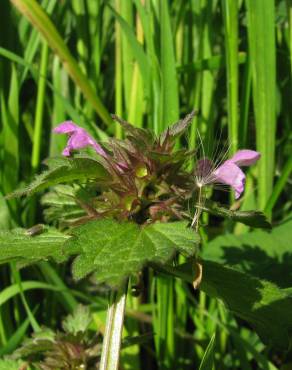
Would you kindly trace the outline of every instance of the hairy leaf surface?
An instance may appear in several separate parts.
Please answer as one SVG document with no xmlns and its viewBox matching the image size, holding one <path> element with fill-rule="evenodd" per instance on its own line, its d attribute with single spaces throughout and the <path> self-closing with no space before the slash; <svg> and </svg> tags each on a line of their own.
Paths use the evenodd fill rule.
<svg viewBox="0 0 292 370">
<path fill-rule="evenodd" d="M 34 236 L 28 235 L 26 229 L 17 229 L 6 231 L 0 231 L 0 264 L 12 261 L 22 261 L 28 263 L 34 262 L 43 259 L 52 258 L 58 262 L 64 261 L 65 257 L 62 248 L 63 244 L 69 237 L 54 229 L 45 228 L 42 234 Z"/>
<path fill-rule="evenodd" d="M 31 195 L 47 188 L 62 183 L 70 183 L 77 180 L 82 181 L 90 179 L 94 179 L 100 181 L 108 179 L 108 174 L 102 165 L 94 159 L 85 157 L 80 157 L 76 158 L 59 158 L 49 163 L 50 168 L 36 177 L 32 183 L 23 189 L 18 190 L 9 195 L 8 197 L 14 197 L 26 195 Z"/>
<path fill-rule="evenodd" d="M 195 255 L 198 237 L 192 230 L 188 228 L 186 222 L 162 223 L 151 224 L 144 227 L 140 227 L 136 224 L 129 222 L 120 223 L 111 219 L 104 219 L 90 222 L 73 230 L 73 238 L 69 239 L 65 244 L 65 251 L 71 252 L 72 249 L 82 250 L 81 254 L 76 258 L 73 264 L 73 274 L 76 279 L 80 279 L 92 272 L 96 272 L 96 276 L 98 281 L 107 283 L 112 286 L 118 285 L 121 281 L 139 270 L 149 262 L 154 262 L 159 264 L 163 264 L 171 259 L 176 251 L 180 252 L 187 256 Z"/>
</svg>

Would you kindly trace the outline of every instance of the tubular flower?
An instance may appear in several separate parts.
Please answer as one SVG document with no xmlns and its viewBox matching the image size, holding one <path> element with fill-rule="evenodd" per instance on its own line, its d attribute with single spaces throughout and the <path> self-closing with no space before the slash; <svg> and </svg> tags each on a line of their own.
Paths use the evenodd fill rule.
<svg viewBox="0 0 292 370">
<path fill-rule="evenodd" d="M 197 185 L 200 187 L 210 184 L 214 183 L 225 184 L 231 186 L 235 191 L 235 198 L 238 199 L 244 190 L 245 182 L 245 175 L 240 167 L 245 166 L 249 166 L 255 163 L 260 157 L 260 153 L 252 150 L 248 150 L 244 149 L 237 152 L 229 159 L 224 162 L 219 166 L 214 168 L 212 161 L 207 158 L 204 158 L 198 161 L 196 171 L 195 173 L 197 181 Z"/>
<path fill-rule="evenodd" d="M 86 131 L 86 130 L 78 126 L 71 121 L 65 121 L 54 128 L 53 132 L 60 134 L 68 134 L 69 139 L 65 148 L 62 153 L 65 156 L 70 156 L 72 150 L 75 150 L 83 148 L 87 146 L 92 146 L 98 154 L 107 159 L 107 154 L 103 149 Z"/>
</svg>

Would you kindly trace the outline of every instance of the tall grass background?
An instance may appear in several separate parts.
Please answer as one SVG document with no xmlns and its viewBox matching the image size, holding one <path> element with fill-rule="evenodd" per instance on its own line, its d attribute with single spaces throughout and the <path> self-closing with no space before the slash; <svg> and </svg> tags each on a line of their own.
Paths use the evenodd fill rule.
<svg viewBox="0 0 292 370">
<path fill-rule="evenodd" d="M 42 208 L 38 198 L 5 201 L 4 195 L 31 179 L 41 168 L 44 158 L 60 154 L 65 138 L 52 135 L 53 126 L 70 118 L 102 142 L 112 136 L 123 137 L 123 131 L 111 120 L 110 113 L 115 113 L 137 126 L 150 128 L 158 133 L 193 109 L 198 111 L 188 135 L 181 143 L 201 152 L 199 136 L 208 155 L 215 156 L 229 146 L 231 154 L 240 148 L 256 149 L 263 155 L 259 165 L 248 173 L 245 194 L 238 204 L 227 192 L 215 192 L 214 198 L 236 207 L 264 210 L 275 224 L 286 217 L 291 209 L 291 183 L 288 178 L 292 168 L 291 122 L 292 0 L 172 0 L 76 0 L 68 1 L 2 0 L 0 6 L 0 159 L 0 228 L 5 229 L 18 226 L 27 227 L 43 221 Z M 204 356 L 207 347 L 215 355 L 216 369 L 248 369 L 275 369 L 275 353 L 265 346 L 249 327 L 235 319 L 222 304 L 199 293 L 194 294 L 188 284 L 163 276 L 154 279 L 150 273 L 142 298 L 129 298 L 127 305 L 125 336 L 154 331 L 153 341 L 140 347 L 132 346 L 122 351 L 122 369 L 179 369 L 210 368 Z M 0 268 L 0 355 L 11 353 L 32 330 L 38 331 L 42 325 L 58 327 L 60 317 L 71 311 L 80 302 L 90 305 L 94 317 L 93 329 L 103 331 L 107 304 L 105 296 L 88 290 L 84 283 L 73 284 L 68 268 L 44 262 L 19 272 L 13 264 Z M 216 235 L 228 232 L 242 233 L 248 230 L 246 226 L 235 226 L 215 220 L 201 232 L 205 244 Z"/>
</svg>

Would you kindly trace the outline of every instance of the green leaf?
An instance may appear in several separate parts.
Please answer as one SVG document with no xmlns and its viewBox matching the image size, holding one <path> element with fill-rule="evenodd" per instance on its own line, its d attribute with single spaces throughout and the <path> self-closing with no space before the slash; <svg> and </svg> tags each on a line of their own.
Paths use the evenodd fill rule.
<svg viewBox="0 0 292 370">
<path fill-rule="evenodd" d="M 224 207 L 219 206 L 217 203 L 208 200 L 202 208 L 205 211 L 216 216 L 223 217 L 231 220 L 235 222 L 239 222 L 254 228 L 263 228 L 270 229 L 271 225 L 268 220 L 264 213 L 260 211 L 236 211 L 230 210 Z"/>
<path fill-rule="evenodd" d="M 23 361 L 18 361 L 6 359 L 0 359 L 0 370 L 18 370 L 22 367 L 20 366 L 25 364 L 24 363 Z M 28 370 L 30 369 L 28 368 L 27 368 Z"/>
<path fill-rule="evenodd" d="M 52 258 L 58 262 L 64 261 L 65 257 L 62 248 L 63 244 L 69 237 L 52 228 L 45 228 L 41 235 L 31 236 L 28 235 L 26 229 L 14 229 L 10 231 L 0 231 L 0 264 L 16 260 L 16 261 L 35 262 L 42 259 Z"/>
<path fill-rule="evenodd" d="M 53 330 L 49 328 L 43 327 L 40 331 L 34 332 L 30 338 L 26 338 L 22 344 L 13 354 L 13 358 L 17 359 L 20 358 L 30 358 L 34 355 L 45 353 L 54 349 L 54 345 L 56 342 L 56 334 Z"/>
<path fill-rule="evenodd" d="M 76 280 L 84 277 L 91 272 L 96 272 L 96 276 L 99 282 L 105 282 L 112 286 L 116 286 L 133 273 L 137 272 L 149 262 L 154 262 L 158 264 L 163 264 L 170 260 L 177 251 L 187 256 L 193 256 L 196 252 L 196 244 L 198 241 L 198 236 L 188 227 L 186 222 L 162 223 L 151 224 L 144 227 L 140 227 L 136 224 L 129 222 L 120 223 L 111 219 L 105 219 L 101 220 L 96 220 L 76 228 L 72 232 L 73 238 L 69 239 L 65 244 L 65 250 L 72 254 L 72 250 L 82 250 L 81 254 L 76 258 L 73 264 L 73 275 Z"/>
<path fill-rule="evenodd" d="M 250 274 L 257 277 L 269 280 L 284 288 L 292 286 L 292 260 L 291 256 L 292 242 L 292 220 L 291 218 L 269 232 L 258 230 L 240 235 L 226 234 L 218 237 L 205 245 L 201 255 L 203 259 L 220 263 L 231 266 L 236 269 Z"/>
<path fill-rule="evenodd" d="M 286 350 L 289 345 L 289 341 L 292 331 L 292 319 L 291 315 L 292 307 L 292 296 L 285 290 L 272 283 L 265 280 L 254 277 L 248 274 L 220 264 L 210 261 L 203 261 L 203 276 L 200 288 L 211 296 L 222 300 L 231 312 L 242 319 L 246 320 L 256 331 L 264 342 L 277 348 Z M 190 263 L 186 263 L 175 268 L 168 266 L 165 267 L 165 271 L 175 276 L 192 283 L 195 277 L 195 272 L 193 267 Z"/>
<path fill-rule="evenodd" d="M 76 335 L 79 333 L 85 333 L 89 325 L 92 320 L 89 308 L 80 304 L 75 308 L 73 314 L 69 315 L 63 320 L 62 325 L 63 328 L 65 332 L 69 334 Z"/>
<path fill-rule="evenodd" d="M 48 162 L 50 168 L 36 177 L 32 183 L 23 189 L 18 190 L 8 195 L 8 198 L 26 195 L 31 195 L 47 188 L 62 183 L 70 183 L 74 181 L 82 181 L 90 179 L 100 181 L 110 178 L 103 166 L 97 161 L 92 158 L 82 157 L 78 157 L 76 158 L 57 158 Z"/>
<path fill-rule="evenodd" d="M 203 279 L 201 289 L 205 291 L 212 296 L 223 300 L 231 312 L 250 323 L 260 336 L 264 343 L 273 345 L 278 348 L 285 350 L 289 347 L 289 341 L 292 331 L 292 319 L 291 315 L 292 307 L 292 297 L 276 285 L 267 281 L 253 277 L 247 274 L 210 261 L 203 262 Z"/>
</svg>

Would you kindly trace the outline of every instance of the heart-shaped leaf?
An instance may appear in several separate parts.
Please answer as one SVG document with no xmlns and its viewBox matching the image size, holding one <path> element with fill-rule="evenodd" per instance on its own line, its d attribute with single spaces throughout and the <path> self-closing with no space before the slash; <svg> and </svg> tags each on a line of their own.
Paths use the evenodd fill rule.
<svg viewBox="0 0 292 370">
<path fill-rule="evenodd" d="M 188 227 L 186 222 L 163 223 L 157 223 L 141 227 L 134 223 L 130 222 L 124 222 L 120 223 L 111 219 L 94 220 L 75 229 L 70 233 L 74 236 L 65 243 L 64 248 L 65 252 L 72 254 L 72 249 L 76 250 L 80 250 L 80 254 L 75 260 L 73 264 L 73 274 L 76 279 L 80 279 L 92 272 L 96 272 L 96 276 L 99 282 L 105 282 L 112 286 L 117 286 L 126 278 L 132 274 L 142 269 L 147 263 L 152 262 L 163 264 L 171 259 L 176 251 L 188 256 L 196 255 L 197 245 L 199 239 L 196 233 Z"/>
</svg>

